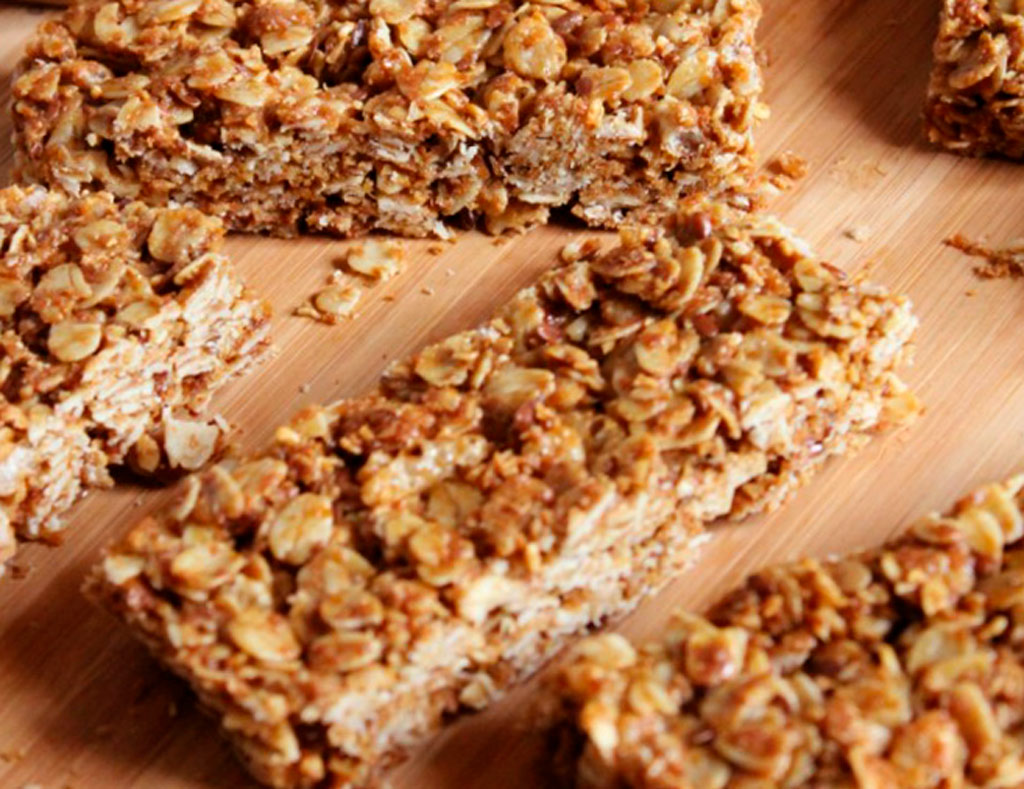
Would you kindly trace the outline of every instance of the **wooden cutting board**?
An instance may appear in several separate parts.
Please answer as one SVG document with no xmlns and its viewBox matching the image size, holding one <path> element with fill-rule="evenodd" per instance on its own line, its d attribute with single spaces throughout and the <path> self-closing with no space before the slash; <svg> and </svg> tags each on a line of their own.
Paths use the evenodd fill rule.
<svg viewBox="0 0 1024 789">
<path fill-rule="evenodd" d="M 632 636 L 654 635 L 675 605 L 703 606 L 749 571 L 768 562 L 859 548 L 882 540 L 920 513 L 949 504 L 972 485 L 1024 469 L 1024 281 L 979 282 L 966 258 L 940 243 L 956 230 L 1001 242 L 1024 233 L 1023 171 L 1013 163 L 965 160 L 937 152 L 920 141 L 919 115 L 938 3 L 897 0 L 769 0 L 762 36 L 770 58 L 767 74 L 772 115 L 759 137 L 764 155 L 792 149 L 808 159 L 812 173 L 774 207 L 831 261 L 851 272 L 870 264 L 873 277 L 912 295 L 922 321 L 916 365 L 907 373 L 929 410 L 911 431 L 877 441 L 856 458 L 834 461 L 781 514 L 720 529 L 695 567 L 621 625 Z M 74 511 L 69 539 L 59 550 L 32 546 L 17 559 L 23 577 L 0 580 L 0 787 L 237 787 L 250 785 L 210 723 L 194 710 L 184 685 L 164 675 L 118 625 L 83 599 L 78 588 L 102 547 L 160 501 L 167 493 L 127 486 L 91 497 Z M 435 256 L 425 243 L 410 243 L 411 259 L 402 276 L 374 290 L 355 321 L 331 328 L 289 315 L 325 278 L 346 244 L 328 239 L 275 240 L 238 236 L 228 245 L 251 284 L 275 305 L 278 357 L 222 394 L 216 407 L 242 430 L 241 443 L 252 448 L 264 442 L 276 424 L 304 404 L 365 391 L 389 361 L 449 332 L 470 327 L 548 264 L 573 228 L 545 228 L 507 242 L 469 233 Z M 394 785 L 406 789 L 539 786 L 537 738 L 529 731 L 529 705 L 538 685 L 535 679 L 487 712 L 457 722 L 392 773 Z M 46 12 L 6 6 L 0 10 L 0 81 L 5 87 L 25 38 Z M 10 168 L 11 150 L 0 147 L 0 168 Z M 6 114 L 0 122 L 0 139 L 8 139 Z"/>
</svg>

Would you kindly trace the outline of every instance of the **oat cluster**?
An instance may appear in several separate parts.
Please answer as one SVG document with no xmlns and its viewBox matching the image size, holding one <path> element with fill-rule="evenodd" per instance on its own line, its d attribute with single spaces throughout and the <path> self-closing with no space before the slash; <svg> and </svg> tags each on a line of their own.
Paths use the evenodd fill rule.
<svg viewBox="0 0 1024 789">
<path fill-rule="evenodd" d="M 494 233 L 544 221 L 551 207 L 566 206 L 591 225 L 608 226 L 665 213 L 682 194 L 728 187 L 750 171 L 752 129 L 765 112 L 753 35 L 761 11 L 756 0 L 355 0 L 348 2 L 317 0 L 81 0 L 58 20 L 45 22 L 31 43 L 13 86 L 19 175 L 75 193 L 99 187 L 119 196 L 161 206 L 172 200 L 223 218 L 231 229 L 288 235 L 303 230 L 351 236 L 376 228 L 411 236 L 447 236 L 449 219 L 479 220 Z"/>
<path fill-rule="evenodd" d="M 576 633 L 632 606 L 686 562 L 709 521 L 774 508 L 827 456 L 845 452 L 879 429 L 905 423 L 918 409 L 893 370 L 906 357 L 915 323 L 907 301 L 822 264 L 776 220 L 703 204 L 688 208 L 659 229 L 629 229 L 610 252 L 580 241 L 566 247 L 562 262 L 478 328 L 435 343 L 389 371 L 371 394 L 299 413 L 262 453 L 188 478 L 176 503 L 142 523 L 97 566 L 90 588 L 175 672 L 189 680 L 258 779 L 275 786 L 360 785 L 455 710 L 482 707 Z"/>
<path fill-rule="evenodd" d="M 0 189 L 0 563 L 12 555 L 19 539 L 55 539 L 65 526 L 62 515 L 86 489 L 109 484 L 109 467 L 127 462 L 148 473 L 166 469 L 196 470 L 215 454 L 220 428 L 194 419 L 218 385 L 257 362 L 268 345 L 269 309 L 247 292 L 219 250 L 222 224 L 189 208 L 154 209 L 138 202 L 119 207 L 108 194 L 73 198 L 37 187 Z"/>
<path fill-rule="evenodd" d="M 933 67 L 925 110 L 926 131 L 930 140 L 956 152 L 974 155 L 998 154 L 1014 158 L 1024 157 L 1024 6 L 1019 0 L 943 0 L 938 33 L 934 46 Z"/>
<path fill-rule="evenodd" d="M 636 647 L 619 635 L 607 634 L 582 642 L 555 684 L 561 700 L 556 753 L 565 783 L 580 789 L 606 787 L 722 789 L 741 786 L 933 789 L 941 787 L 1012 787 L 1024 783 L 1024 514 L 1024 476 L 977 490 L 944 515 L 928 515 L 885 547 L 830 561 L 807 560 L 758 572 L 702 616 L 679 613 L 659 641 Z"/>
</svg>

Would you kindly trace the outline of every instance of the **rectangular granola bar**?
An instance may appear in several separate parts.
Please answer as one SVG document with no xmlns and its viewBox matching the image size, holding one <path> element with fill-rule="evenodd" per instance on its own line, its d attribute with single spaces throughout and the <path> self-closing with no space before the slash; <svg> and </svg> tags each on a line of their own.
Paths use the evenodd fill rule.
<svg viewBox="0 0 1024 789">
<path fill-rule="evenodd" d="M 97 184 L 117 195 L 161 206 L 171 199 L 223 218 L 232 229 L 288 234 L 306 230 L 356 236 L 374 227 L 410 236 L 447 235 L 449 219 L 482 218 L 493 233 L 545 220 L 550 207 L 568 206 L 591 225 L 607 226 L 665 211 L 682 194 L 725 187 L 750 173 L 752 128 L 764 112 L 754 36 L 761 9 L 755 0 L 656 0 L 652 3 L 528 2 L 521 0 L 359 0 L 344 3 L 307 0 L 82 0 L 58 20 L 44 22 L 30 45 L 14 85 L 14 114 L 20 176 L 77 192 Z"/>
<path fill-rule="evenodd" d="M 239 465 L 221 464 L 186 480 L 177 504 L 141 522 L 97 567 L 90 587 L 171 669 L 189 681 L 259 780 L 276 786 L 363 785 L 382 766 L 461 708 L 480 708 L 578 632 L 628 609 L 687 561 L 708 520 L 774 508 L 825 458 L 857 445 L 876 430 L 906 421 L 918 406 L 895 374 L 916 324 L 906 300 L 870 284 L 854 283 L 815 257 L 777 221 L 713 205 L 688 208 L 660 229 L 624 230 L 618 246 L 602 255 L 593 243 L 566 248 L 563 263 L 516 296 L 485 325 L 434 344 L 393 368 L 371 394 L 304 412 L 278 431 L 273 445 Z"/>
<path fill-rule="evenodd" d="M 1016 787 L 1024 784 L 1024 750 L 1020 736 L 1024 712 L 1024 475 L 978 489 L 944 515 L 932 514 L 918 521 L 900 537 L 878 549 L 828 561 L 806 560 L 757 572 L 703 616 L 679 612 L 661 640 L 636 648 L 619 635 L 607 634 L 583 641 L 556 680 L 555 770 L 564 786 L 722 789 L 734 786 L 925 788 L 938 787 Z"/>
<path fill-rule="evenodd" d="M 55 539 L 65 527 L 64 512 L 88 488 L 109 484 L 108 467 L 127 462 L 147 473 L 163 468 L 195 470 L 209 459 L 217 444 L 218 427 L 192 420 L 218 386 L 258 361 L 268 346 L 269 308 L 246 291 L 228 260 L 217 252 L 223 232 L 221 223 L 190 208 L 153 209 L 139 202 L 120 207 L 107 193 L 74 198 L 38 187 L 0 189 L 0 566 L 15 550 L 17 539 Z"/>
<path fill-rule="evenodd" d="M 937 37 L 934 46 L 934 61 L 925 109 L 925 127 L 930 140 L 955 152 L 973 155 L 998 154 L 1014 158 L 1024 158 L 1024 6 L 1014 0 L 979 0 L 975 2 L 960 0 L 943 0 Z"/>
</svg>

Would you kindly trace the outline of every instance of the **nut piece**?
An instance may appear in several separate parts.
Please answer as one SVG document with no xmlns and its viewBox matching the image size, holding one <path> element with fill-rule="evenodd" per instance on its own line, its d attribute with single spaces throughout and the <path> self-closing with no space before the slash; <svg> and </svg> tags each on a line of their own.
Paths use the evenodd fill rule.
<svg viewBox="0 0 1024 789">
<path fill-rule="evenodd" d="M 504 60 L 506 67 L 523 77 L 549 81 L 557 78 L 567 61 L 567 51 L 565 43 L 551 27 L 546 17 L 538 9 L 520 18 L 507 33 L 504 43 Z"/>
<path fill-rule="evenodd" d="M 221 436 L 221 430 L 216 424 L 180 419 L 167 415 L 164 418 L 164 447 L 169 465 L 173 468 L 179 468 L 189 471 L 194 471 L 204 466 L 214 454 Z"/>
<path fill-rule="evenodd" d="M 155 259 L 168 263 L 183 265 L 213 247 L 224 232 L 219 221 L 192 208 L 180 208 L 176 209 L 165 209 L 159 212 L 148 237 L 148 250 Z"/>
</svg>

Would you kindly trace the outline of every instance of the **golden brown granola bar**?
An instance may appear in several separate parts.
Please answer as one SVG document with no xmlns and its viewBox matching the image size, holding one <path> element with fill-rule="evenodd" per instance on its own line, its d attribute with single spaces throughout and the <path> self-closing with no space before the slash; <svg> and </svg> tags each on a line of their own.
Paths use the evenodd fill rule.
<svg viewBox="0 0 1024 789">
<path fill-rule="evenodd" d="M 457 217 L 482 218 L 493 233 L 545 220 L 550 207 L 568 206 L 591 225 L 609 226 L 663 212 L 682 194 L 729 186 L 750 169 L 752 128 L 764 111 L 753 35 L 761 11 L 756 0 L 661 0 L 621 3 L 565 0 L 555 3 L 514 0 L 359 0 L 344 2 L 317 0 L 82 0 L 58 20 L 44 23 L 29 46 L 13 90 L 20 177 L 60 186 L 74 194 L 99 184 L 116 195 L 158 205 L 173 200 L 224 218 L 231 229 L 288 234 L 304 231 L 354 235 L 375 227 L 410 236 L 447 235 L 447 221 Z"/>
<path fill-rule="evenodd" d="M 196 470 L 209 459 L 217 445 L 218 427 L 192 420 L 218 386 L 258 361 L 268 346 L 269 308 L 246 291 L 227 259 L 217 252 L 223 232 L 221 223 L 189 208 L 153 209 L 139 202 L 120 207 L 108 193 L 73 198 L 38 187 L 0 189 L 0 569 L 19 539 L 54 539 L 65 526 L 63 514 L 86 488 L 109 484 L 108 467 L 128 461 L 148 473 L 163 467 Z"/>
<path fill-rule="evenodd" d="M 1024 158 L 1024 5 L 1017 0 L 943 0 L 937 37 L 934 46 L 934 61 L 925 110 L 926 131 L 930 140 L 955 152 L 973 155 L 998 154 L 1014 158 Z"/>
<path fill-rule="evenodd" d="M 619 246 L 606 253 L 580 242 L 565 250 L 563 263 L 521 292 L 488 323 L 426 348 L 390 371 L 371 394 L 298 414 L 266 450 L 237 465 L 224 463 L 186 480 L 177 503 L 145 520 L 97 566 L 90 588 L 174 671 L 187 679 L 215 715 L 255 776 L 273 786 L 357 786 L 460 708 L 478 708 L 535 667 L 569 636 L 630 608 L 689 558 L 707 520 L 775 508 L 825 457 L 843 452 L 879 429 L 906 421 L 918 407 L 892 369 L 905 358 L 915 322 L 907 301 L 871 284 L 853 283 L 814 256 L 773 218 L 735 214 L 721 205 L 687 209 L 661 228 L 622 231 Z"/>
<path fill-rule="evenodd" d="M 944 787 L 1016 787 L 1024 784 L 1024 540 L 1024 475 L 977 490 L 944 515 L 930 514 L 885 547 L 830 561 L 807 560 L 758 572 L 702 616 L 680 612 L 660 641 L 637 647 L 613 633 L 585 640 L 555 682 L 560 723 L 555 729 L 556 769 L 565 785 L 586 789 L 617 787 L 721 789 L 736 786 L 925 789 Z"/>
</svg>

